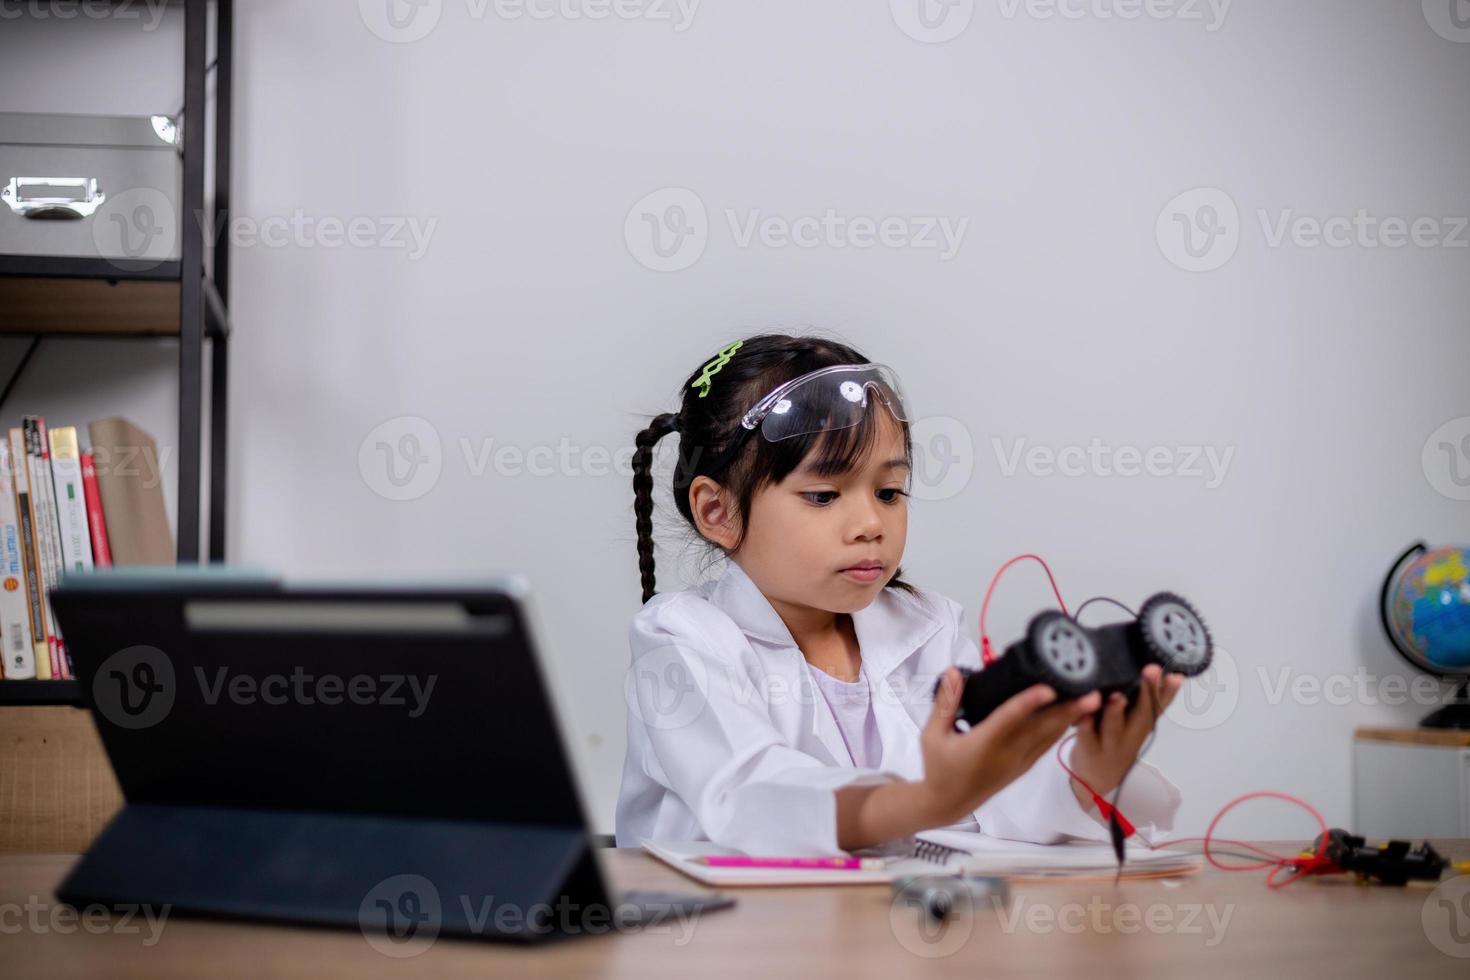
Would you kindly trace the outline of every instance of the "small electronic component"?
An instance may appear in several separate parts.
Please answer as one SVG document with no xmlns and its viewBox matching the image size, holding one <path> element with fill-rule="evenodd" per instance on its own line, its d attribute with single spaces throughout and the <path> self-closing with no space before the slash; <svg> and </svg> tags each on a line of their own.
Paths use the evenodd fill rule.
<svg viewBox="0 0 1470 980">
<path fill-rule="evenodd" d="M 1448 863 L 1427 841 L 1415 846 L 1404 840 L 1392 840 L 1369 845 L 1362 836 L 1352 835 L 1340 828 L 1329 829 L 1317 853 L 1344 872 L 1352 872 L 1364 879 L 1374 879 L 1384 884 L 1401 886 L 1412 880 L 1434 881 L 1439 879 Z"/>
</svg>

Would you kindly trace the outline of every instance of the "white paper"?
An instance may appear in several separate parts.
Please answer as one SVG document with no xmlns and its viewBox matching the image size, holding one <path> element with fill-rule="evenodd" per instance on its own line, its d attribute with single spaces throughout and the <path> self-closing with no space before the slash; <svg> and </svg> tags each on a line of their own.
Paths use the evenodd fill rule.
<svg viewBox="0 0 1470 980">
<path fill-rule="evenodd" d="M 1117 860 L 1111 844 L 1088 841 L 1072 841 L 1048 845 L 1002 839 L 976 832 L 933 830 L 920 833 L 917 839 L 930 841 L 970 853 L 958 857 L 967 872 L 989 874 L 1009 874 L 1102 872 L 1116 870 Z M 1197 856 L 1166 849 L 1150 850 L 1140 843 L 1131 841 L 1126 845 L 1124 870 L 1145 870 L 1158 871 L 1192 867 L 1198 864 Z"/>
</svg>

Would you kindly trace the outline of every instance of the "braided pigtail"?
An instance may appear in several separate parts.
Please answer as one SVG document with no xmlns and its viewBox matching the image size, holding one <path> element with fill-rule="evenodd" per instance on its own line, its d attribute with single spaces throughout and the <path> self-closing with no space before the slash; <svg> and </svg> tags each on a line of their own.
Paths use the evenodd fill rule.
<svg viewBox="0 0 1470 980">
<path fill-rule="evenodd" d="M 636 449 L 631 461 L 633 473 L 634 506 L 638 559 L 642 582 L 642 602 L 647 603 L 655 594 L 655 565 L 652 517 L 654 505 L 652 471 L 654 447 L 661 438 L 676 430 L 677 414 L 665 413 L 652 419 L 648 427 L 639 432 L 635 440 Z"/>
</svg>

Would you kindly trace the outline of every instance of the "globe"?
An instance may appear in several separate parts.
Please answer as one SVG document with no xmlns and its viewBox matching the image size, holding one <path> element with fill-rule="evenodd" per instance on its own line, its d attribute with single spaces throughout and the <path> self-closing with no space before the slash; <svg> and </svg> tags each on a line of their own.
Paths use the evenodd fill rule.
<svg viewBox="0 0 1470 980">
<path fill-rule="evenodd" d="M 1450 546 L 1430 547 L 1420 541 L 1398 558 L 1382 585 L 1381 620 L 1389 640 L 1401 655 L 1418 669 L 1443 677 L 1470 677 L 1470 549 Z M 1428 728 L 1470 728 L 1470 682 L 1461 686 L 1456 702 L 1431 714 L 1420 723 Z"/>
</svg>

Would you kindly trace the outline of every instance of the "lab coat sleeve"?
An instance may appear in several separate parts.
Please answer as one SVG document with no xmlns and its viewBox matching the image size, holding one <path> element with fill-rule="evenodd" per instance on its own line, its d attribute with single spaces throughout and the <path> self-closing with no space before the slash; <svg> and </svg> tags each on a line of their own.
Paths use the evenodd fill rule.
<svg viewBox="0 0 1470 980">
<path fill-rule="evenodd" d="M 1095 803 L 1084 811 L 1070 788 L 1070 777 L 1060 765 L 1055 742 L 1029 769 L 973 812 L 982 832 L 994 837 L 1048 844 L 1077 839 L 1110 842 L 1109 830 Z M 1176 785 L 1152 764 L 1139 760 L 1126 777 L 1117 806 L 1145 838 L 1158 843 L 1170 834 L 1183 797 Z M 955 600 L 947 600 L 956 619 L 954 661 L 957 666 L 982 669 L 978 648 L 959 628 L 964 609 Z M 1064 748 L 1070 762 L 1071 745 Z"/>
<path fill-rule="evenodd" d="M 760 667 L 739 629 L 720 611 L 701 607 L 697 598 L 676 597 L 636 616 L 630 629 L 633 676 L 668 685 L 676 682 L 689 700 L 661 699 L 672 710 L 649 710 L 654 703 L 641 688 L 635 699 L 640 706 L 630 718 L 630 746 L 638 746 L 644 773 L 676 794 L 693 813 L 710 841 L 748 853 L 805 856 L 838 855 L 835 791 L 840 787 L 879 784 L 902 778 L 891 771 L 831 765 L 790 745 L 771 721 L 768 699 L 778 693 L 765 690 Z"/>
</svg>

